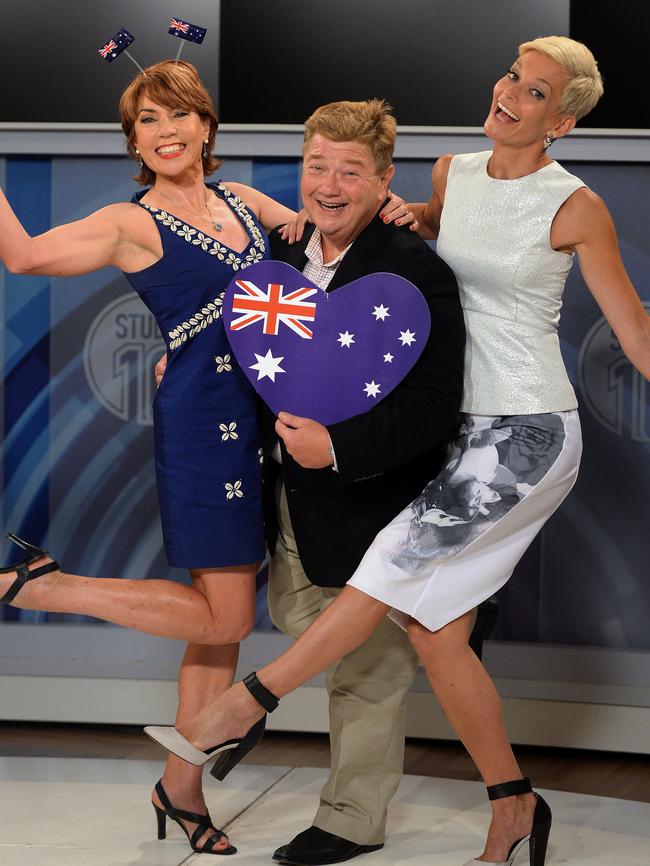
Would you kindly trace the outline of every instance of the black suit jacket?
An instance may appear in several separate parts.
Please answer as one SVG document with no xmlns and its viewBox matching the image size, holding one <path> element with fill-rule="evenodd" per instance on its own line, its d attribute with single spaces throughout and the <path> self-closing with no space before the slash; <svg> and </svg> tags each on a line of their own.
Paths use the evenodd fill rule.
<svg viewBox="0 0 650 866">
<path fill-rule="evenodd" d="M 274 490 L 277 477 L 282 474 L 301 563 L 310 581 L 319 586 L 343 586 L 349 579 L 378 531 L 402 510 L 440 470 L 447 442 L 456 431 L 462 388 L 465 329 L 456 280 L 450 268 L 413 232 L 383 222 L 377 215 L 347 251 L 327 291 L 331 291 L 365 275 L 380 272 L 395 273 L 413 282 L 424 295 L 431 313 L 431 335 L 416 365 L 398 387 L 368 412 L 328 427 L 337 459 L 338 473 L 330 467 L 321 470 L 303 469 L 288 454 L 281 441 L 282 465 L 269 456 L 277 440 L 272 412 L 263 406 L 261 421 L 264 456 L 264 482 L 265 516 L 269 549 L 273 554 L 278 528 Z M 309 227 L 300 243 L 290 245 L 281 240 L 276 229 L 270 235 L 273 257 L 302 270 L 307 261 L 304 251 L 314 227 Z"/>
</svg>

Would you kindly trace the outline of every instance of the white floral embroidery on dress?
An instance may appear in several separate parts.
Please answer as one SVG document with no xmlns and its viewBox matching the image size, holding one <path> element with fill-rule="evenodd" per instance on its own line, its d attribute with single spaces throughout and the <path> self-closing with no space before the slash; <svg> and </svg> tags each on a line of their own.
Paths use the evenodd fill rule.
<svg viewBox="0 0 650 866">
<path fill-rule="evenodd" d="M 230 500 L 234 498 L 243 498 L 244 494 L 242 488 L 242 481 L 238 480 L 233 483 L 225 482 L 226 498 Z"/>
<path fill-rule="evenodd" d="M 212 238 L 199 231 L 197 233 L 197 237 L 192 240 L 192 245 L 200 245 L 203 250 L 206 251 L 210 248 L 209 247 L 212 242 Z"/>
<path fill-rule="evenodd" d="M 230 372 L 232 371 L 231 354 L 226 354 L 223 356 L 215 356 L 214 360 L 215 360 L 217 367 L 217 373 Z"/>
<path fill-rule="evenodd" d="M 221 439 L 225 442 L 231 440 L 235 440 L 239 438 L 237 431 L 237 424 L 234 420 L 233 422 L 221 423 L 219 425 L 219 429 L 222 434 Z"/>
<path fill-rule="evenodd" d="M 175 232 L 178 236 L 188 241 L 192 242 L 193 235 L 197 234 L 198 229 L 194 229 L 185 224 L 183 224 L 181 229 L 179 229 Z"/>
<path fill-rule="evenodd" d="M 177 219 L 174 215 L 146 204 L 142 205 L 160 222 L 180 238 L 213 256 L 231 268 L 235 273 L 263 260 L 266 249 L 264 237 L 244 202 L 221 183 L 216 187 L 244 224 L 252 241 L 242 253 L 238 254 L 223 245 L 219 241 L 188 225 Z M 174 350 L 218 319 L 221 314 L 220 308 L 223 298 L 223 293 L 187 320 L 169 331 L 170 343 L 169 350 Z"/>
<path fill-rule="evenodd" d="M 191 317 L 188 321 L 182 322 L 169 332 L 170 342 L 170 350 L 176 349 L 183 343 L 194 336 L 221 317 L 221 307 L 223 303 L 223 299 L 224 291 Z"/>
</svg>

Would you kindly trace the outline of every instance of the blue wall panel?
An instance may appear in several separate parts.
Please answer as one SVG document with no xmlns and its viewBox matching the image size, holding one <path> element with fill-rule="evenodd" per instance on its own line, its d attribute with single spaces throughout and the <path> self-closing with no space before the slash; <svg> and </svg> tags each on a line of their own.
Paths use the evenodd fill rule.
<svg viewBox="0 0 650 866">
<path fill-rule="evenodd" d="M 48 277 L 22 277 L 6 273 L 4 296 L 4 339 L 3 354 L 4 374 L 3 525 L 38 542 L 45 540 L 48 525 L 49 469 L 49 404 L 50 282 Z M 37 234 L 51 226 L 51 161 L 46 159 L 11 159 L 6 161 L 5 188 L 19 218 L 30 233 Z"/>
<path fill-rule="evenodd" d="M 290 208 L 297 210 L 302 206 L 299 195 L 299 185 L 300 163 L 295 159 L 289 159 L 270 158 L 253 160 L 252 186 L 270 196 Z"/>
<path fill-rule="evenodd" d="M 183 576 L 168 569 L 162 550 L 153 470 L 150 408 L 152 360 L 163 347 L 151 318 L 120 273 L 107 269 L 87 276 L 52 280 L 4 275 L 3 333 L 4 393 L 0 413 L 4 413 L 4 526 L 22 531 L 37 541 L 48 539 L 69 571 L 124 577 Z M 579 398 L 585 441 L 583 464 L 577 487 L 531 548 L 502 594 L 498 637 L 525 641 L 650 649 L 647 621 L 650 595 L 647 579 L 647 491 L 650 487 L 650 413 L 646 384 L 624 359 L 575 265 L 567 287 L 560 333 L 564 357 Z M 32 233 L 79 217 L 110 202 L 128 199 L 133 188 L 132 164 L 121 158 L 60 158 L 49 160 L 7 160 L 5 188 Z M 646 228 L 650 221 L 650 167 L 643 165 L 580 165 L 566 165 L 606 199 L 617 224 L 625 263 L 644 300 L 650 304 L 650 259 Z M 298 159 L 228 160 L 217 176 L 253 185 L 293 208 L 299 207 L 299 163 Z M 430 192 L 430 161 L 416 160 L 398 163 L 393 189 L 412 200 L 425 199 Z M 124 358 L 125 333 L 116 325 L 118 313 L 127 313 L 146 364 L 114 368 L 114 357 Z M 258 625 L 268 626 L 262 576 L 258 600 Z M 3 608 L 0 616 L 30 620 L 36 615 Z M 78 618 L 55 614 L 47 619 L 70 621 Z"/>
</svg>

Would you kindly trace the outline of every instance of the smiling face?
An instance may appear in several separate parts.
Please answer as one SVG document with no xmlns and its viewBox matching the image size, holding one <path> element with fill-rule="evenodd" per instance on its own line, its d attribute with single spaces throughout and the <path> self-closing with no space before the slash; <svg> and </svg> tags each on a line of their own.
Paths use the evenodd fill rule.
<svg viewBox="0 0 650 866">
<path fill-rule="evenodd" d="M 320 230 L 324 244 L 329 247 L 329 252 L 339 252 L 347 247 L 370 222 L 387 195 L 388 187 L 394 171 L 392 165 L 379 175 L 369 145 L 358 141 L 334 141 L 316 133 L 305 145 L 301 186 L 302 200 L 310 219 Z"/>
<path fill-rule="evenodd" d="M 518 57 L 504 77 L 495 83 L 490 111 L 484 125 L 485 132 L 492 140 L 515 146 L 525 146 L 535 143 L 541 144 L 547 132 L 553 138 L 557 138 L 569 132 L 575 124 L 575 118 L 571 116 L 563 117 L 558 113 L 562 92 L 569 80 L 569 75 L 561 66 L 545 54 L 532 50 Z"/>
<path fill-rule="evenodd" d="M 209 121 L 202 119 L 198 113 L 181 108 L 170 108 L 157 104 L 144 93 L 138 104 L 138 113 L 135 123 L 135 137 L 136 145 L 145 164 L 157 175 L 178 176 L 189 169 L 202 171 L 202 155 L 203 144 L 209 133 Z"/>
</svg>

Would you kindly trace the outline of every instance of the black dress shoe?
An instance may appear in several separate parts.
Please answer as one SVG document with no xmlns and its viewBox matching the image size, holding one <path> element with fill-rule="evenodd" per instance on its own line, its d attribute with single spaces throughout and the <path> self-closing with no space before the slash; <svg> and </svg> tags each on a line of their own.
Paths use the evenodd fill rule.
<svg viewBox="0 0 650 866">
<path fill-rule="evenodd" d="M 273 859 L 278 862 L 290 866 L 325 866 L 325 864 L 341 863 L 362 854 L 381 849 L 384 844 L 364 845 L 355 843 L 313 826 L 300 833 L 288 844 L 280 847 L 273 853 Z"/>
</svg>

